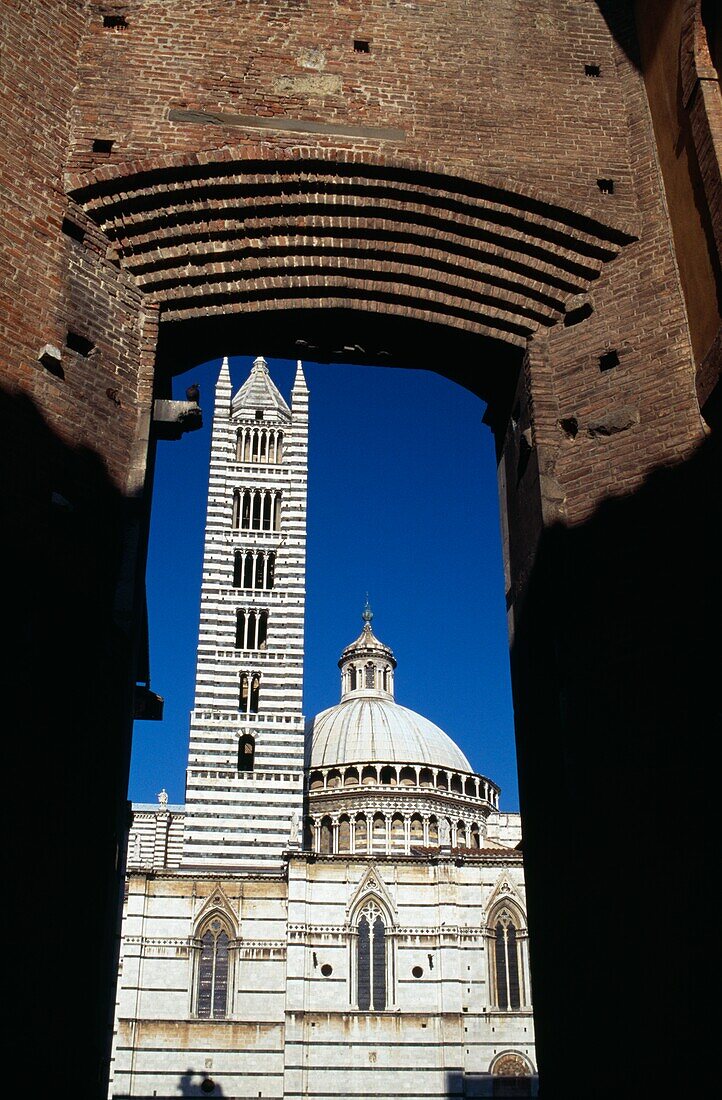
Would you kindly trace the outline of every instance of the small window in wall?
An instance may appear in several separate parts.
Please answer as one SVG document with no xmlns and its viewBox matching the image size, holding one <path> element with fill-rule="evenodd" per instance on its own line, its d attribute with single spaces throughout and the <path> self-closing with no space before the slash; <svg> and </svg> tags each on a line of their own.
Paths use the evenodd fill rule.
<svg viewBox="0 0 722 1100">
<path fill-rule="evenodd" d="M 199 966 L 197 1008 L 197 1015 L 202 1018 L 224 1018 L 227 1014 L 227 1005 L 230 937 L 228 931 L 220 919 L 213 919 L 201 937 L 201 952 Z"/>
<path fill-rule="evenodd" d="M 375 668 L 373 664 L 370 663 L 365 666 L 365 677 L 364 684 L 365 688 L 374 688 L 375 684 Z"/>
<path fill-rule="evenodd" d="M 237 768 L 239 772 L 252 772 L 254 767 L 255 745 L 255 740 L 251 734 L 243 734 L 239 740 L 238 745 L 238 761 Z"/>
<path fill-rule="evenodd" d="M 357 669 L 352 665 L 349 669 L 349 690 L 356 690 L 357 686 Z"/>
</svg>

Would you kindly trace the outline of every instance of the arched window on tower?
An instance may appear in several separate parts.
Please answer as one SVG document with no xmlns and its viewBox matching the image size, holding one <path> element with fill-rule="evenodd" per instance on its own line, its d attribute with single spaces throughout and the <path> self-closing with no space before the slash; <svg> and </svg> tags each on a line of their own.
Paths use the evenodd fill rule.
<svg viewBox="0 0 722 1100">
<path fill-rule="evenodd" d="M 357 672 L 356 668 L 352 664 L 349 668 L 348 676 L 349 674 L 349 690 L 356 690 L 357 686 Z"/>
<path fill-rule="evenodd" d="M 247 550 L 234 552 L 233 586 L 259 590 L 270 590 L 274 587 L 276 551 L 271 550 Z"/>
<path fill-rule="evenodd" d="M 228 1010 L 229 958 L 230 933 L 224 922 L 219 918 L 213 917 L 200 935 L 201 947 L 198 974 L 196 1012 L 200 1018 L 226 1018 Z"/>
<path fill-rule="evenodd" d="M 370 899 L 364 905 L 358 916 L 356 944 L 356 987 L 358 1008 L 363 1011 L 383 1011 L 387 1006 L 388 939 L 383 912 L 374 900 Z"/>
<path fill-rule="evenodd" d="M 490 922 L 490 929 L 493 936 L 492 966 L 493 972 L 493 989 L 496 1005 L 499 1009 L 509 1011 L 520 1009 L 523 1001 L 521 945 L 519 934 L 521 921 L 509 906 L 505 905 L 494 913 Z"/>
<path fill-rule="evenodd" d="M 364 673 L 364 687 L 368 689 L 373 689 L 375 686 L 375 667 L 373 663 L 369 663 L 365 666 Z"/>
<path fill-rule="evenodd" d="M 246 672 L 242 672 L 240 678 L 240 687 L 239 708 L 242 713 L 257 713 L 259 708 L 259 700 L 260 678 L 259 674 L 250 674 Z"/>
<path fill-rule="evenodd" d="M 255 740 L 252 735 L 247 733 L 241 736 L 238 743 L 238 757 L 237 770 L 240 772 L 252 772 L 254 767 L 255 745 Z"/>
<path fill-rule="evenodd" d="M 239 649 L 246 648 L 248 612 L 243 609 L 238 609 L 236 613 L 236 628 L 235 647 Z"/>
</svg>

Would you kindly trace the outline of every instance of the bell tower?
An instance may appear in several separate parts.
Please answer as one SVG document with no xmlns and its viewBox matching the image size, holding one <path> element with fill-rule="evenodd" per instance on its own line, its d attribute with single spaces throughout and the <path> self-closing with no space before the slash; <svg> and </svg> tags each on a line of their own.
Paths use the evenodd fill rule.
<svg viewBox="0 0 722 1100">
<path fill-rule="evenodd" d="M 304 728 L 302 709 L 308 438 L 308 390 L 299 360 L 289 407 L 270 377 L 266 361 L 259 356 L 241 388 L 233 396 L 228 359 L 223 360 L 215 392 L 194 705 L 191 715 L 187 775 L 183 865 L 271 871 L 280 868 L 284 851 L 296 841 L 303 803 Z"/>
</svg>

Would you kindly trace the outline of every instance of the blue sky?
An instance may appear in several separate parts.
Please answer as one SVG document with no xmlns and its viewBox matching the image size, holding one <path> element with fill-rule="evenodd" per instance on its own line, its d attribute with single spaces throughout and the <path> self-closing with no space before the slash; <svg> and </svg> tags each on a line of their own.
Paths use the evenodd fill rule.
<svg viewBox="0 0 722 1100">
<path fill-rule="evenodd" d="M 474 768 L 502 786 L 501 809 L 518 810 L 518 803 L 493 438 L 481 421 L 485 406 L 474 394 L 430 371 L 303 363 L 310 392 L 308 539 L 304 710 L 307 717 L 339 701 L 338 655 L 361 630 L 361 614 L 368 591 L 377 636 L 393 649 L 397 658 L 396 699 L 439 725 L 460 745 Z M 135 723 L 129 798 L 149 803 L 164 786 L 172 803 L 183 802 L 189 713 L 192 709 L 213 391 L 220 364 L 217 359 L 174 379 L 174 397 L 182 397 L 189 382 L 200 383 L 204 429 L 158 446 L 147 582 L 148 588 L 152 688 L 165 698 L 164 721 Z M 270 375 L 288 400 L 296 362 L 269 360 Z M 230 358 L 234 391 L 247 376 L 254 355 Z"/>
</svg>

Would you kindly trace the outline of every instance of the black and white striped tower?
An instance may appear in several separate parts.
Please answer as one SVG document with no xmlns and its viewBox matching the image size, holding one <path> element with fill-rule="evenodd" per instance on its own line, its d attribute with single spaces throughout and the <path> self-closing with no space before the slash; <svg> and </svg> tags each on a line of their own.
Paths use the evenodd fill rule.
<svg viewBox="0 0 722 1100">
<path fill-rule="evenodd" d="M 191 714 L 183 865 L 273 871 L 280 869 L 286 849 L 295 847 L 303 805 L 304 721 L 302 710 L 308 439 L 308 392 L 300 360 L 297 367 L 290 409 L 270 377 L 265 359 L 258 357 L 241 389 L 233 397 L 228 360 L 224 359 L 216 387 L 211 452 L 194 709 Z"/>
</svg>

